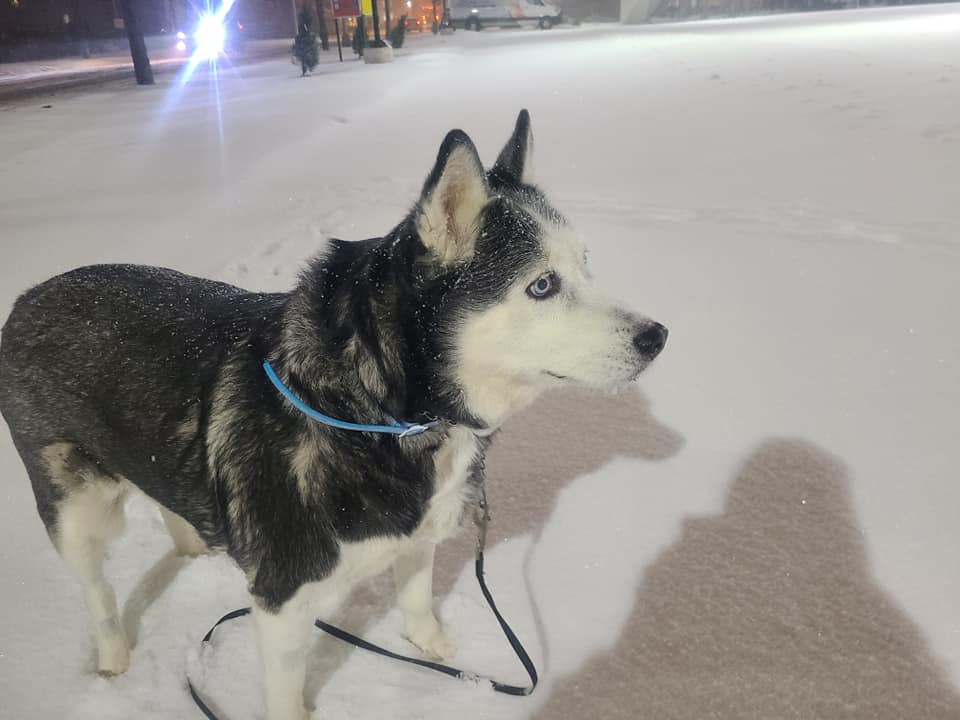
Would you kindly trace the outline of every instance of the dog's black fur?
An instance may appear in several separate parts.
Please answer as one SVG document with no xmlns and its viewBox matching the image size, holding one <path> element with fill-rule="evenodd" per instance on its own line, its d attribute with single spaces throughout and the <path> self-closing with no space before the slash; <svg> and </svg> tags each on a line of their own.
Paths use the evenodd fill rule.
<svg viewBox="0 0 960 720">
<path fill-rule="evenodd" d="M 387 236 L 358 242 L 332 241 L 306 268 L 291 293 L 262 294 L 160 268 L 114 265 L 84 267 L 46 281 L 18 298 L 0 337 L 0 408 L 30 477 L 41 516 L 54 543 L 82 584 L 97 638 L 99 671 L 112 674 L 128 669 L 129 653 L 114 594 L 103 574 L 103 550 L 122 529 L 122 501 L 132 483 L 158 503 L 178 551 L 225 550 L 248 578 L 263 663 L 266 707 L 270 720 L 303 720 L 304 633 L 318 604 L 340 602 L 353 584 L 393 564 L 408 638 L 427 654 L 446 655 L 450 647 L 432 608 L 433 546 L 451 534 L 478 494 L 484 450 L 501 422 L 548 386 L 568 382 L 615 388 L 633 380 L 665 346 L 665 327 L 601 300 L 591 287 L 582 247 L 561 216 L 525 177 L 532 139 L 525 110 L 493 169 L 485 172 L 471 140 L 459 130 L 446 136 L 417 206 Z M 263 370 L 265 359 L 301 399 L 329 415 L 365 424 L 436 420 L 435 430 L 409 437 L 337 430 L 303 415 L 277 392 Z"/>
<path fill-rule="evenodd" d="M 55 534 L 59 505 L 72 488 L 61 478 L 51 478 L 41 450 L 64 442 L 71 448 L 62 459 L 80 484 L 88 476 L 126 479 L 193 525 L 209 548 L 226 550 L 249 576 L 251 592 L 267 607 L 280 607 L 302 584 L 323 578 L 337 562 L 339 543 L 384 535 L 410 535 L 420 522 L 433 490 L 433 452 L 445 437 L 442 430 L 399 442 L 395 437 L 335 430 L 311 422 L 289 407 L 267 380 L 260 363 L 267 358 L 300 397 L 328 414 L 366 423 L 435 419 L 482 430 L 484 423 L 467 408 L 448 368 L 455 322 L 467 311 L 496 302 L 540 252 L 538 224 L 523 207 L 534 202 L 541 212 L 560 219 L 538 190 L 521 182 L 530 122 L 524 111 L 513 137 L 486 178 L 498 197 L 484 209 L 475 255 L 467 262 L 439 265 L 417 235 L 415 209 L 386 237 L 357 242 L 336 241 L 302 273 L 298 286 L 289 294 L 261 294 L 159 268 L 118 265 L 84 267 L 45 282 L 20 296 L 3 330 L 0 348 L 0 408 L 31 478 L 42 520 Z M 456 130 L 446 138 L 422 195 L 428 198 L 454 148 L 472 143 Z M 302 442 L 320 450 L 309 457 L 310 488 L 299 487 L 291 458 Z"/>
</svg>

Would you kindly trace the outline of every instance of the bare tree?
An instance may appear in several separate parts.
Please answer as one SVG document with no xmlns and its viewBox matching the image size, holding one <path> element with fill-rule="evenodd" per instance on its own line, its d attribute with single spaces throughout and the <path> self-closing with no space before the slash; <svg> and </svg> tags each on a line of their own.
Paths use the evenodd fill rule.
<svg viewBox="0 0 960 720">
<path fill-rule="evenodd" d="M 318 33 L 321 45 L 321 49 L 325 51 L 329 50 L 329 38 L 326 23 L 326 18 L 325 5 L 323 0 L 315 0 L 316 11 L 318 18 Z"/>
<path fill-rule="evenodd" d="M 137 83 L 141 85 L 147 85 L 154 84 L 154 79 L 142 31 L 134 7 L 135 0 L 119 0 L 120 7 L 124 22 L 124 26 L 129 41 Z"/>
</svg>

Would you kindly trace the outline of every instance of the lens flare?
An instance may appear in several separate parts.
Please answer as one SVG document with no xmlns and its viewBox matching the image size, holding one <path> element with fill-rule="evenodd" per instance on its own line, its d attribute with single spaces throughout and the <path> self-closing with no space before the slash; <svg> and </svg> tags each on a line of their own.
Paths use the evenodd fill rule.
<svg viewBox="0 0 960 720">
<path fill-rule="evenodd" d="M 179 39 L 187 49 L 192 44 L 192 52 L 189 60 L 181 70 L 175 85 L 167 97 L 165 110 L 179 102 L 179 98 L 200 65 L 208 66 L 207 76 L 213 95 L 213 102 L 216 108 L 218 130 L 221 138 L 221 154 L 223 150 L 223 125 L 218 66 L 222 59 L 229 61 L 227 47 L 231 44 L 228 37 L 227 18 L 236 0 L 222 0 L 218 9 L 213 10 L 216 0 L 200 0 L 208 10 L 200 16 L 192 36 L 193 42 L 187 44 L 185 35 Z"/>
<path fill-rule="evenodd" d="M 199 20 L 195 34 L 195 38 L 197 46 L 197 54 L 200 59 L 214 60 L 223 52 L 225 44 L 225 30 L 223 26 L 222 17 L 218 14 L 205 14 Z"/>
</svg>

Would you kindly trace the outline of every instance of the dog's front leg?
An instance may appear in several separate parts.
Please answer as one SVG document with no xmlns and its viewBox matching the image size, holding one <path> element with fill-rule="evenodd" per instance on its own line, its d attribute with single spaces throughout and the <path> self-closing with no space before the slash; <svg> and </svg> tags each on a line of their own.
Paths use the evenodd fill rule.
<svg viewBox="0 0 960 720">
<path fill-rule="evenodd" d="M 253 615 L 255 623 L 261 663 L 262 681 L 267 720 L 307 720 L 310 715 L 304 704 L 304 689 L 308 643 L 313 637 L 311 631 L 314 617 L 311 605 L 296 597 L 273 612 L 262 607 L 258 601 L 254 603 Z"/>
<path fill-rule="evenodd" d="M 415 645 L 428 655 L 438 658 L 449 658 L 453 649 L 433 611 L 433 592 L 432 588 L 434 551 L 435 547 L 434 543 L 424 542 L 416 545 L 410 550 L 400 555 L 394 562 L 394 572 L 398 593 L 398 604 L 404 614 L 406 636 Z"/>
</svg>

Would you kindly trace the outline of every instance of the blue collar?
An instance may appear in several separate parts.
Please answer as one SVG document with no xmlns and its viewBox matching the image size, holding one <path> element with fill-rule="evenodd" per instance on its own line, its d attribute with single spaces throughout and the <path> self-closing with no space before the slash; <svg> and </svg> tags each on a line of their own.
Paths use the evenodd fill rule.
<svg viewBox="0 0 960 720">
<path fill-rule="evenodd" d="M 402 438 L 417 435 L 433 429 L 439 425 L 438 420 L 423 424 L 404 422 L 398 422 L 389 417 L 391 424 L 386 425 L 366 424 L 361 424 L 340 420 L 323 414 L 312 408 L 295 395 L 292 391 L 278 376 L 268 361 L 264 361 L 262 366 L 267 376 L 276 389 L 297 409 L 312 419 L 332 427 L 344 430 L 398 435 Z"/>
</svg>

